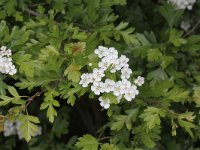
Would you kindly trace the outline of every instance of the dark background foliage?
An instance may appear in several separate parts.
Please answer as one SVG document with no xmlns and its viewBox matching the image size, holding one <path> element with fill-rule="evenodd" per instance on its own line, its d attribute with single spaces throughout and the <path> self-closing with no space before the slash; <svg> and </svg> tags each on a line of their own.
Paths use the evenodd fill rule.
<svg viewBox="0 0 200 150">
<path fill-rule="evenodd" d="M 160 0 L 129 0 L 126 2 L 122 0 L 107 1 L 103 0 L 26 0 L 20 1 L 4 0 L 0 2 L 0 19 L 5 20 L 10 33 L 0 32 L 0 45 L 7 45 L 12 48 L 14 54 L 13 58 L 21 72 L 12 78 L 0 74 L 0 78 L 1 94 L 5 94 L 7 88 L 6 85 L 15 85 L 16 88 L 20 95 L 32 96 L 37 92 L 43 90 L 48 93 L 52 89 L 60 93 L 53 98 L 60 103 L 60 107 L 54 107 L 58 115 L 54 119 L 53 125 L 46 116 L 46 110 L 40 110 L 40 106 L 44 102 L 45 94 L 38 97 L 29 105 L 28 110 L 30 114 L 39 117 L 42 128 L 42 135 L 37 137 L 33 137 L 29 143 L 24 140 L 19 140 L 17 136 L 4 137 L 1 133 L 0 140 L 0 150 L 10 150 L 14 149 L 21 150 L 45 150 L 49 149 L 56 150 L 75 150 L 80 149 L 74 146 L 78 138 L 86 134 L 90 134 L 98 139 L 102 145 L 98 148 L 107 147 L 102 144 L 109 143 L 107 150 L 112 150 L 121 149 L 129 150 L 133 149 L 138 150 L 146 149 L 169 150 L 198 150 L 200 134 L 199 117 L 200 74 L 200 63 L 199 59 L 200 41 L 199 29 L 200 19 L 200 1 L 197 1 L 192 10 L 177 10 L 165 1 Z M 85 92 L 84 95 L 78 90 L 72 94 L 76 99 L 69 98 L 71 95 L 67 92 L 72 89 L 76 90 L 77 84 L 75 74 L 78 69 L 73 66 L 74 79 L 68 75 L 63 76 L 64 70 L 72 64 L 81 65 L 81 73 L 88 69 L 85 66 L 89 60 L 82 56 L 89 56 L 98 45 L 113 46 L 119 49 L 120 53 L 126 55 L 130 60 L 130 65 L 136 75 L 141 75 L 145 77 L 145 84 L 140 90 L 140 94 L 134 102 L 121 104 L 113 106 L 107 111 L 101 109 L 95 96 L 89 92 Z M 187 31 L 183 31 L 180 26 L 181 22 L 188 19 L 192 27 Z M 73 48 L 73 44 L 79 42 L 86 42 L 86 49 L 79 45 L 78 50 Z M 0 107 L 1 114 L 6 114 L 8 109 L 15 106 L 12 103 L 10 106 Z M 49 48 L 43 48 L 49 45 L 53 46 L 63 55 L 53 55 L 55 51 Z M 123 22 L 128 22 L 129 26 L 121 27 L 117 31 L 117 26 Z M 144 121 L 155 114 L 158 120 Z M 66 60 L 61 66 L 56 61 L 62 58 Z M 157 108 L 156 112 L 149 110 L 152 108 Z M 25 58 L 25 54 L 30 55 L 31 58 Z M 182 118 L 185 124 L 179 123 Z M 176 136 L 172 136 L 172 132 L 176 132 Z M 19 28 L 13 31 L 14 26 Z M 102 2 L 102 7 L 97 5 Z M 31 84 L 26 86 L 25 82 Z M 134 33 L 130 28 L 134 28 Z M 81 54 L 76 54 L 80 50 Z M 83 55 L 82 49 L 85 50 Z M 136 115 L 133 111 L 137 111 Z M 194 112 L 190 114 L 186 112 Z M 152 123 L 151 126 L 147 123 Z"/>
</svg>

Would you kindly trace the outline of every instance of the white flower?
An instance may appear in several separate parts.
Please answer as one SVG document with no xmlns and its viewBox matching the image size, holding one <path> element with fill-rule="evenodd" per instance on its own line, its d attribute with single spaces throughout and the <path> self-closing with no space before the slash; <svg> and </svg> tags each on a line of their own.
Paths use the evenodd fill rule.
<svg viewBox="0 0 200 150">
<path fill-rule="evenodd" d="M 113 47 L 112 47 L 108 49 L 109 53 L 109 55 L 107 55 L 113 59 L 119 58 L 118 57 L 118 51 Z"/>
<path fill-rule="evenodd" d="M 182 21 L 181 23 L 181 27 L 184 31 L 188 31 L 188 30 L 191 26 L 192 25 L 188 22 L 190 21 Z"/>
<path fill-rule="evenodd" d="M 125 67 L 127 64 L 129 60 L 126 56 L 122 55 L 121 56 L 119 59 L 120 65 L 121 67 Z"/>
<path fill-rule="evenodd" d="M 121 71 L 122 75 L 121 73 L 121 78 L 124 79 L 129 79 L 131 74 L 132 74 L 132 70 L 130 68 L 126 67 L 124 68 L 122 68 Z"/>
<path fill-rule="evenodd" d="M 0 51 L 0 73 L 8 74 L 12 75 L 16 74 L 17 71 L 15 67 L 12 62 L 12 58 L 10 56 L 12 55 L 11 50 L 6 48 L 5 46 L 1 46 Z"/>
<path fill-rule="evenodd" d="M 134 83 L 139 86 L 143 85 L 144 83 L 144 78 L 140 76 L 138 76 L 137 79 L 134 80 Z"/>
<path fill-rule="evenodd" d="M 80 84 L 84 87 L 87 87 L 90 82 L 92 81 L 91 77 L 92 76 L 87 73 L 84 74 L 82 74 L 81 79 L 79 83 Z"/>
<path fill-rule="evenodd" d="M 124 94 L 125 90 L 124 83 L 123 85 L 122 81 L 117 81 L 119 82 L 116 82 L 114 86 L 115 86 L 113 93 L 114 95 L 118 97 L 119 96 L 123 94 Z"/>
<path fill-rule="evenodd" d="M 104 61 L 100 61 L 98 64 L 98 65 L 102 70 L 106 70 L 108 68 L 109 64 L 108 63 Z"/>
<path fill-rule="evenodd" d="M 112 62 L 112 66 L 110 71 L 111 73 L 115 73 L 117 70 L 121 70 L 122 67 L 121 67 L 119 59 L 115 59 L 111 60 Z"/>
<path fill-rule="evenodd" d="M 14 127 L 14 122 L 9 120 L 6 120 L 4 123 L 4 136 L 8 137 L 7 136 L 15 135 L 16 134 L 15 125 Z"/>
<path fill-rule="evenodd" d="M 133 85 L 129 88 L 128 88 L 124 96 L 124 98 L 128 101 L 130 101 L 134 99 L 137 94 L 138 96 L 139 92 L 140 91 L 138 91 L 136 86 L 134 85 Z"/>
<path fill-rule="evenodd" d="M 136 86 L 131 83 L 128 79 L 129 79 L 132 73 L 132 71 L 129 67 L 128 63 L 129 59 L 126 56 L 122 55 L 118 58 L 118 52 L 115 48 L 111 47 L 112 48 L 108 48 L 101 46 L 100 46 L 96 49 L 95 50 L 95 54 L 97 54 L 100 59 L 99 63 L 98 64 L 98 68 L 94 68 L 92 72 L 93 73 L 86 73 L 81 76 L 81 79 L 79 83 L 80 84 L 84 87 L 90 86 L 88 85 L 91 84 L 91 91 L 93 91 L 95 95 L 99 95 L 105 93 L 114 94 L 117 98 L 118 103 L 120 102 L 122 98 L 124 98 L 128 101 L 130 101 L 134 99 L 136 95 L 138 95 L 139 91 L 138 91 Z M 108 73 L 106 72 L 108 71 L 113 74 L 120 70 L 121 74 L 120 78 L 118 80 L 118 74 L 116 74 L 116 79 L 117 77 L 118 81 L 115 81 L 111 79 L 106 78 L 106 74 L 104 72 Z M 100 105 L 106 109 L 110 107 L 110 98 L 102 99 L 102 96 L 101 96 L 99 97 Z M 139 77 L 135 80 L 135 84 L 141 86 L 144 82 L 144 78 L 140 77 Z"/>
<path fill-rule="evenodd" d="M 106 79 L 105 82 L 104 86 L 104 90 L 107 94 L 108 93 L 112 91 L 114 91 L 115 80 L 114 82 L 114 80 Z"/>
<path fill-rule="evenodd" d="M 104 71 L 105 70 L 101 69 L 94 68 L 93 71 L 92 76 L 93 74 L 93 78 L 96 80 L 94 81 L 101 81 L 101 78 L 105 76 Z"/>
<path fill-rule="evenodd" d="M 196 1 L 197 0 L 168 0 L 168 2 L 170 2 L 178 8 L 176 9 L 186 9 L 191 10 L 193 6 Z"/>
<path fill-rule="evenodd" d="M 120 86 L 119 82 L 121 81 L 119 81 L 114 85 L 115 87 L 113 93 L 115 96 L 119 96 L 120 94 L 121 89 Z"/>
<path fill-rule="evenodd" d="M 104 109 L 108 109 L 110 106 L 110 102 L 109 98 L 104 99 L 101 97 L 103 96 L 99 97 L 100 104 Z"/>
<path fill-rule="evenodd" d="M 96 95 L 100 95 L 100 94 L 102 90 L 102 84 L 101 86 L 100 82 L 94 82 L 92 86 L 91 85 L 91 89 Z"/>
<path fill-rule="evenodd" d="M 107 52 L 105 51 L 108 51 L 108 48 L 101 46 L 99 46 L 97 50 L 96 48 L 94 52 L 96 53 L 94 54 L 97 54 L 99 58 L 103 58 L 102 57 L 107 55 Z"/>
</svg>

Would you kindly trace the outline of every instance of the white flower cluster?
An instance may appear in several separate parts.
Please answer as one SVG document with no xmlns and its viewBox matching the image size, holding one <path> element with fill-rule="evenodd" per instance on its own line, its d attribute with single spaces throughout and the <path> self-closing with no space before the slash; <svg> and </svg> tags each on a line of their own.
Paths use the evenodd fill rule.
<svg viewBox="0 0 200 150">
<path fill-rule="evenodd" d="M 129 67 L 128 63 L 129 59 L 126 56 L 122 55 L 118 58 L 118 51 L 114 48 L 113 47 L 109 48 L 101 46 L 99 46 L 94 52 L 96 53 L 101 60 L 98 64 L 98 68 L 94 68 L 92 72 L 93 73 L 86 73 L 82 74 L 81 79 L 79 83 L 80 84 L 84 87 L 88 87 L 89 85 L 91 86 L 91 90 L 93 91 L 95 95 L 98 95 L 106 93 L 111 93 L 117 97 L 118 103 L 119 103 L 122 98 L 124 98 L 128 101 L 130 101 L 134 99 L 136 95 L 138 95 L 139 92 L 136 85 L 141 86 L 144 82 L 144 78 L 139 76 L 135 81 L 134 80 L 135 85 L 130 82 L 129 79 L 132 73 L 132 71 Z M 101 96 L 99 97 L 100 105 L 106 109 L 110 108 L 110 99 Z M 120 78 L 117 82 L 111 79 L 106 78 L 106 72 L 110 72 L 112 74 L 117 73 L 117 71 L 120 71 Z"/>
<path fill-rule="evenodd" d="M 13 66 L 11 55 L 12 55 L 11 50 L 6 48 L 5 46 L 1 46 L 0 51 L 0 73 L 8 74 L 12 75 L 16 74 L 17 71 L 14 65 Z"/>
<path fill-rule="evenodd" d="M 192 10 L 192 8 L 194 4 L 196 1 L 197 0 L 168 0 L 168 2 L 170 2 L 176 6 L 178 10 L 179 9 L 185 9 Z"/>
<path fill-rule="evenodd" d="M 17 134 L 20 140 L 21 139 L 23 138 L 21 131 L 20 132 L 19 128 L 21 124 L 22 123 L 18 120 L 13 121 L 11 120 L 6 120 L 4 123 L 4 133 L 3 131 L 4 136 L 9 137 L 7 136 L 15 135 Z M 38 128 L 38 132 L 35 133 L 35 136 L 41 135 L 42 133 L 42 128 L 40 125 Z"/>
</svg>

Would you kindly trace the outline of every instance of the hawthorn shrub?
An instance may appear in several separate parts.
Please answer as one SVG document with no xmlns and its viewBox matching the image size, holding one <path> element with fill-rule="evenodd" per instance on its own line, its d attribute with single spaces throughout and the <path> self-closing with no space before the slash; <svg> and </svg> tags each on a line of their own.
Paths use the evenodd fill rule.
<svg viewBox="0 0 200 150">
<path fill-rule="evenodd" d="M 145 150 L 149 149 L 162 150 L 198 150 L 200 134 L 200 108 L 200 27 L 200 0 L 134 0 L 39 0 L 25 0 L 21 1 L 9 0 L 0 0 L 0 7 L 0 114 L 0 144 L 0 150 L 24 149 L 37 150 L 79 150 Z"/>
</svg>

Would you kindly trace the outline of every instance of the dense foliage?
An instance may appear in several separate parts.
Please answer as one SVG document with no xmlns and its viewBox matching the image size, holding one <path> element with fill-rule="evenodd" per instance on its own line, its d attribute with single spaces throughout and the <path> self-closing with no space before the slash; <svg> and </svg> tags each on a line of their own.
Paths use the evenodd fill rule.
<svg viewBox="0 0 200 150">
<path fill-rule="evenodd" d="M 0 150 L 7 150 L 17 149 L 44 150 L 48 149 L 57 150 L 134 150 L 145 150 L 149 149 L 166 150 L 198 150 L 200 138 L 200 58 L 200 5 L 200 1 L 191 0 L 188 4 L 186 0 L 172 1 L 154 0 L 46 0 L 0 0 L 0 45 L 1 49 L 0 58 L 0 128 L 2 132 L 0 136 Z M 98 102 L 99 96 L 90 89 L 79 84 L 82 74 L 89 72 L 98 66 L 98 59 L 94 52 L 96 48 L 101 45 L 108 47 L 115 47 L 120 55 L 126 55 L 129 59 L 129 67 L 133 70 L 130 80 L 133 84 L 137 76 L 145 77 L 145 84 L 138 88 L 139 94 L 130 102 L 123 100 L 117 105 L 115 96 L 107 94 L 110 100 L 109 105 Z M 116 80 L 112 73 L 105 75 L 110 79 Z M 10 50 L 5 53 L 5 46 Z"/>
</svg>

